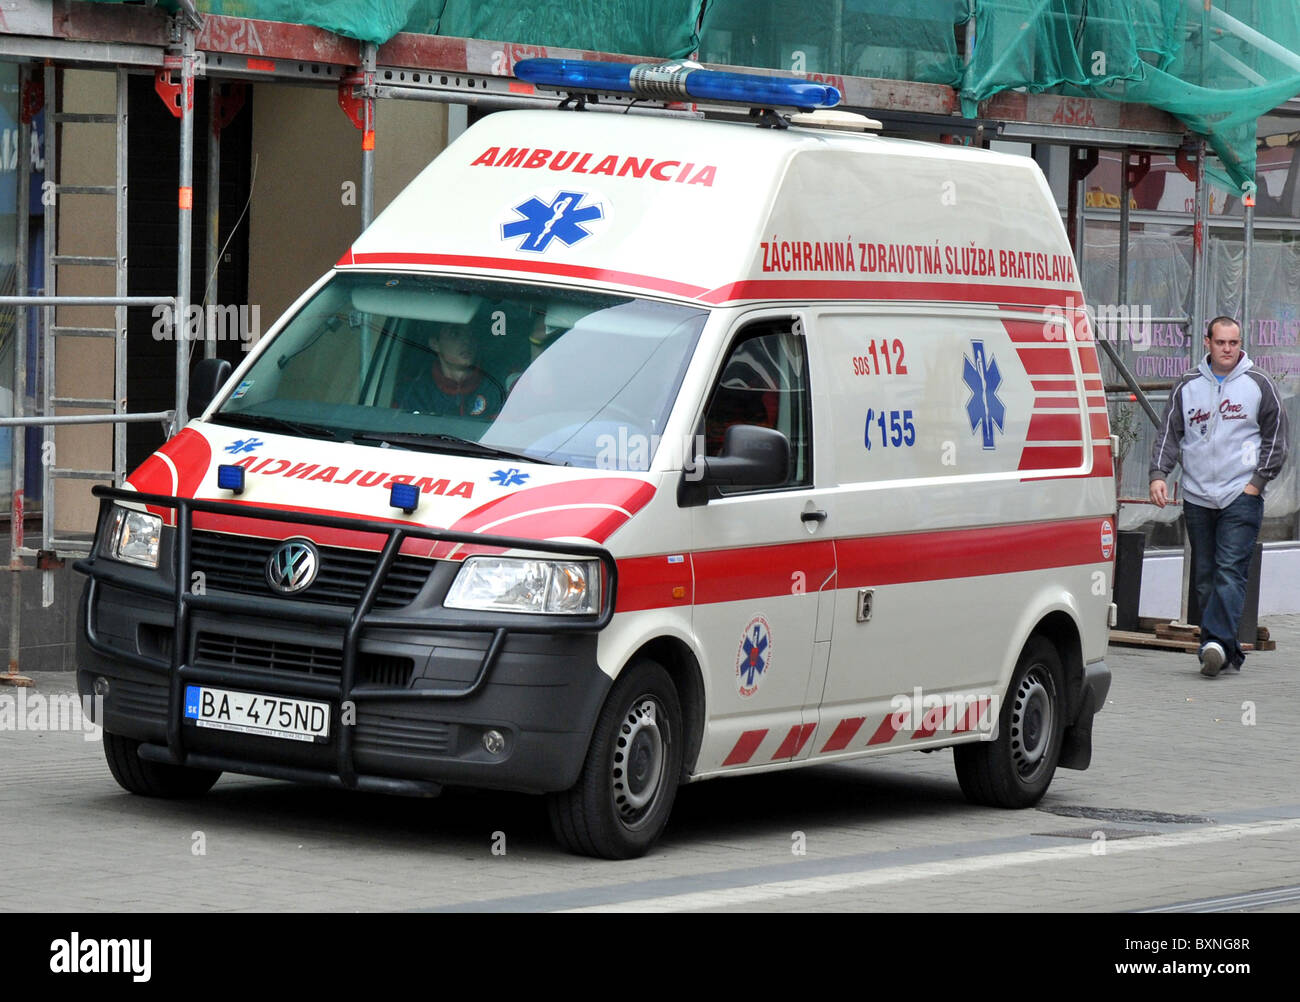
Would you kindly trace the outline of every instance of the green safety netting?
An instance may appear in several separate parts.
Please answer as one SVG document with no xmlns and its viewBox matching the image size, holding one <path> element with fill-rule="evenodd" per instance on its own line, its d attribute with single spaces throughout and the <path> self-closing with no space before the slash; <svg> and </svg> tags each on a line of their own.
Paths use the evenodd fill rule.
<svg viewBox="0 0 1300 1002">
<path fill-rule="evenodd" d="M 977 0 L 975 52 L 962 87 L 964 109 L 970 115 L 976 102 L 1010 88 L 1078 94 L 1151 105 L 1173 114 L 1194 131 L 1205 136 L 1225 171 L 1214 179 L 1237 192 L 1255 177 L 1256 119 L 1300 92 L 1300 4 L 1278 0 L 1216 0 L 1208 6 L 1203 0 Z"/>
<path fill-rule="evenodd" d="M 197 7 L 202 12 L 314 25 L 363 41 L 382 43 L 401 31 L 636 54 L 672 58 L 685 56 L 695 50 L 700 0 L 571 0 L 561 3 L 492 2 L 488 0 L 330 0 L 318 3 L 302 0 L 198 0 Z"/>
<path fill-rule="evenodd" d="M 517 0 L 197 0 L 199 11 L 313 25 L 353 38 L 380 43 L 403 31 L 671 58 L 697 52 L 702 61 L 832 75 L 870 76 L 946 84 L 959 91 L 966 116 L 976 115 L 979 102 L 1005 90 L 1046 91 L 1147 104 L 1168 111 L 1206 139 L 1224 166 L 1216 180 L 1237 192 L 1255 176 L 1255 119 L 1300 93 L 1300 3 L 1287 0 L 1185 0 L 689 0 L 573 0 L 545 3 Z M 974 11 L 975 41 L 968 58 L 957 39 Z"/>
<path fill-rule="evenodd" d="M 962 78 L 962 60 L 958 52 L 955 26 L 968 18 L 968 0 L 772 0 L 763 4 L 746 0 L 708 0 L 703 6 L 700 56 L 705 62 L 787 69 L 797 72 L 877 77 L 959 85 Z"/>
</svg>

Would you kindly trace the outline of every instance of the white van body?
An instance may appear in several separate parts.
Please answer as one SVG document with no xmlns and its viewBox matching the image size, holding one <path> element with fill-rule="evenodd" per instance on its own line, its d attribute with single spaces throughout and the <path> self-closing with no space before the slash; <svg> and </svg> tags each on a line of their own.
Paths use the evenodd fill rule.
<svg viewBox="0 0 1300 1002">
<path fill-rule="evenodd" d="M 530 110 L 489 115 L 432 162 L 259 343 L 201 415 L 131 475 L 127 487 L 153 499 L 106 498 L 82 616 L 81 689 L 104 692 L 110 766 L 127 789 L 169 795 L 206 789 L 222 770 L 414 794 L 455 783 L 550 794 L 556 836 L 573 850 L 616 857 L 643 853 L 663 829 L 678 782 L 955 745 L 962 788 L 975 802 L 1019 806 L 1041 798 L 1057 765 L 1088 766 L 1092 715 L 1104 704 L 1115 497 L 1103 385 L 1068 240 L 1041 172 L 1030 159 L 844 132 Z M 353 591 L 279 593 L 267 584 L 301 549 L 275 554 L 293 539 L 312 542 L 322 563 L 359 558 Z M 397 541 L 410 588 L 378 611 L 387 582 L 370 582 L 385 525 L 437 531 Z M 458 412 L 436 424 L 455 326 L 476 329 L 473 393 L 452 382 Z M 393 482 L 419 488 L 412 512 L 394 507 Z M 493 554 L 549 561 L 569 547 L 569 564 L 499 564 Z M 244 470 L 239 493 L 217 486 L 222 464 Z M 437 436 L 448 433 L 506 451 L 484 456 Z M 753 483 L 765 461 L 786 471 L 778 482 Z M 446 601 L 454 580 L 477 610 Z M 403 352 L 425 360 L 400 373 Z"/>
</svg>

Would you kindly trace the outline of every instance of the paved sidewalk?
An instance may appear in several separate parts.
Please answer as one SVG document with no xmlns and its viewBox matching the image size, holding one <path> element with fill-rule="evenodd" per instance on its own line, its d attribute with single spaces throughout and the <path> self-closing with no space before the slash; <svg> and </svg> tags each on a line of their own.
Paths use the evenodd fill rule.
<svg viewBox="0 0 1300 1002">
<path fill-rule="evenodd" d="M 368 910 L 431 909 L 548 910 L 653 901 L 708 910 L 1031 911 L 1136 909 L 1296 884 L 1300 878 L 1300 789 L 1294 772 L 1300 723 L 1300 615 L 1267 619 L 1279 650 L 1251 655 L 1242 674 L 1205 679 L 1188 653 L 1112 646 L 1107 657 L 1115 680 L 1106 706 L 1095 722 L 1093 767 L 1083 772 L 1061 770 L 1038 809 L 1009 811 L 971 807 L 959 793 L 949 753 L 903 755 L 685 787 L 661 845 L 645 859 L 612 864 L 568 855 L 554 847 L 540 799 L 453 789 L 430 801 L 368 796 L 229 775 L 199 801 L 167 802 L 126 795 L 109 776 L 100 743 L 71 731 L 0 730 L 0 837 L 6 846 L 0 910 Z M 75 691 L 72 672 L 37 672 L 34 691 L 47 699 Z M 1118 850 L 1096 853 L 1098 831 Z"/>
</svg>

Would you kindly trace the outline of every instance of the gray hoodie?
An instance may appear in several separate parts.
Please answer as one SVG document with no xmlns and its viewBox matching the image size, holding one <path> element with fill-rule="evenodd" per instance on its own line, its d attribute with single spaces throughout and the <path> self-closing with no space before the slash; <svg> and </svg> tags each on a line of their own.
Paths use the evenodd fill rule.
<svg viewBox="0 0 1300 1002">
<path fill-rule="evenodd" d="M 1273 379 L 1256 370 L 1244 351 L 1238 363 L 1220 384 L 1214 375 L 1207 355 L 1195 370 L 1183 375 L 1172 389 L 1162 424 L 1154 443 L 1149 480 L 1164 479 L 1181 459 L 1184 498 L 1204 507 L 1225 508 L 1240 495 L 1248 483 L 1260 490 L 1279 473 L 1287 455 L 1287 418 Z"/>
</svg>

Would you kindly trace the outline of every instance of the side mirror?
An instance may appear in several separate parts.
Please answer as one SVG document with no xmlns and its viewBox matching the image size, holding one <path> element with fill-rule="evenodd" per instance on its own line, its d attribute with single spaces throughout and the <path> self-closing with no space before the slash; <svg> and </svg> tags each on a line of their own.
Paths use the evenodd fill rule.
<svg viewBox="0 0 1300 1002">
<path fill-rule="evenodd" d="M 213 358 L 204 358 L 194 368 L 191 375 L 187 400 L 187 413 L 194 418 L 205 410 L 228 379 L 232 371 L 231 363 L 225 359 Z"/>
<path fill-rule="evenodd" d="M 705 504 L 708 499 L 708 488 L 712 486 L 769 486 L 784 483 L 789 473 L 790 443 L 786 436 L 778 430 L 755 425 L 734 425 L 727 428 L 722 455 L 717 457 L 697 457 L 695 468 L 686 470 L 679 485 L 678 496 L 679 505 L 685 507 Z"/>
</svg>

